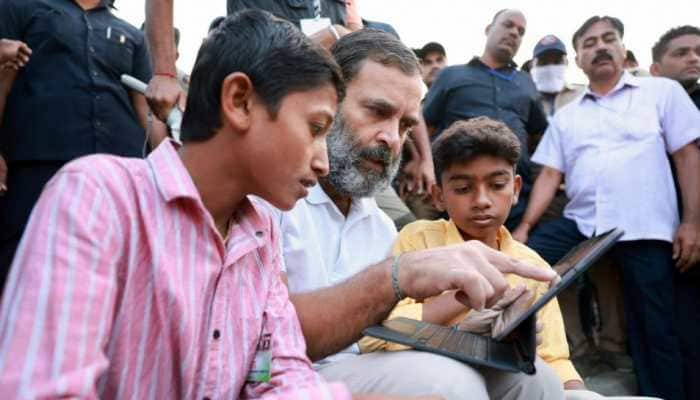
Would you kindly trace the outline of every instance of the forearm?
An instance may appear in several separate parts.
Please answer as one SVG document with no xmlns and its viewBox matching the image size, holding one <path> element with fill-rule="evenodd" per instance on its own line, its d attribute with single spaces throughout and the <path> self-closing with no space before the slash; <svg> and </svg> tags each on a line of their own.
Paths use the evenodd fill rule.
<svg viewBox="0 0 700 400">
<path fill-rule="evenodd" d="M 0 124 L 2 123 L 7 97 L 8 97 L 17 74 L 17 70 L 8 69 L 0 70 Z"/>
<path fill-rule="evenodd" d="M 153 66 L 154 73 L 163 73 L 176 75 L 176 69 L 175 65 L 176 57 L 176 52 L 174 42 L 173 17 L 173 0 L 146 0 L 146 36 Z"/>
<path fill-rule="evenodd" d="M 683 205 L 683 212 L 682 221 L 687 223 L 700 224 L 700 150 L 694 142 L 681 148 L 672 155 L 673 160 L 676 168 L 679 188 Z"/>
<path fill-rule="evenodd" d="M 168 135 L 167 126 L 152 114 L 149 117 L 149 108 L 145 98 L 142 94 L 130 90 L 130 95 L 132 104 L 140 124 L 146 133 L 150 148 L 155 149 Z"/>
<path fill-rule="evenodd" d="M 523 225 L 529 230 L 536 224 L 544 213 L 554 197 L 562 179 L 562 173 L 549 167 L 544 167 L 537 178 L 530 194 L 529 203 L 526 211 L 522 219 L 521 225 Z"/>
<path fill-rule="evenodd" d="M 391 261 L 387 260 L 369 268 L 345 281 L 334 286 L 306 293 L 291 294 L 290 298 L 296 309 L 307 344 L 307 353 L 312 360 L 317 360 L 340 351 L 360 339 L 364 328 L 384 320 L 396 304 L 397 300 L 391 284 Z"/>
<path fill-rule="evenodd" d="M 421 117 L 418 124 L 412 130 L 412 137 L 417 151 L 424 162 L 430 162 L 432 165 L 432 154 L 428 131 L 427 127 L 422 117 Z"/>
</svg>

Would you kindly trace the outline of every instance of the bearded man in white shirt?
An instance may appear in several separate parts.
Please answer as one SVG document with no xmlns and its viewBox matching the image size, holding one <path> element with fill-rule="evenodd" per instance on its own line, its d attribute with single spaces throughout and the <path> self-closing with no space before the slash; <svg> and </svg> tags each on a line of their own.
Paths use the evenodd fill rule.
<svg viewBox="0 0 700 400">
<path fill-rule="evenodd" d="M 347 86 L 347 92 L 328 138 L 330 172 L 289 212 L 282 214 L 280 222 L 287 282 L 309 347 L 308 352 L 321 374 L 328 379 L 343 381 L 356 393 L 383 393 L 391 395 L 438 395 L 445 399 L 505 399 L 564 398 L 563 387 L 552 369 L 540 361 L 535 375 L 505 373 L 487 369 L 478 369 L 442 356 L 418 351 L 380 352 L 364 354 L 356 343 L 365 327 L 383 320 L 397 301 L 379 297 L 371 277 L 378 264 L 389 257 L 397 233 L 393 223 L 377 206 L 372 195 L 388 185 L 398 169 L 402 145 L 410 129 L 417 124 L 420 116 L 421 76 L 418 62 L 411 50 L 393 37 L 378 31 L 362 30 L 341 38 L 333 49 L 333 55 L 343 71 Z M 432 255 L 421 253 L 419 264 L 430 267 Z M 399 278 L 409 279 L 409 265 L 400 266 Z M 375 280 L 387 280 L 387 275 L 375 275 Z"/>
</svg>

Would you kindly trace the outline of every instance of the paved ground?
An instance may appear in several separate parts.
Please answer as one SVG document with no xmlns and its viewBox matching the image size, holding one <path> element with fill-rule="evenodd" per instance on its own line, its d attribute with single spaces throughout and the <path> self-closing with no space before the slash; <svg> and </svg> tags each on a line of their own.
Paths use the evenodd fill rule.
<svg viewBox="0 0 700 400">
<path fill-rule="evenodd" d="M 607 396 L 618 395 L 616 396 L 632 395 L 636 395 L 636 382 L 632 367 L 631 359 L 625 355 L 606 353 L 593 352 L 584 355 L 573 360 L 575 366 L 584 379 L 584 381 L 588 389 Z"/>
</svg>

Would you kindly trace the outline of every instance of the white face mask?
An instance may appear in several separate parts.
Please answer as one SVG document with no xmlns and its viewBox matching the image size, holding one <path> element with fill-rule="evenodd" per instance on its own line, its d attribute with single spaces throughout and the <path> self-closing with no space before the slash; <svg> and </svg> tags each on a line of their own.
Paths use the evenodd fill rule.
<svg viewBox="0 0 700 400">
<path fill-rule="evenodd" d="M 548 93 L 559 93 L 564 88 L 567 65 L 557 64 L 559 65 L 533 66 L 531 70 L 531 76 L 539 92 Z"/>
</svg>

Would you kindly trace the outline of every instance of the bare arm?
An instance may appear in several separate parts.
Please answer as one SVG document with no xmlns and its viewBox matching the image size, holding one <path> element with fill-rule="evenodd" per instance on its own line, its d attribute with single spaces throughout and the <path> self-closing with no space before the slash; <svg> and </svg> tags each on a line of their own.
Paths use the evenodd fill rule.
<svg viewBox="0 0 700 400">
<path fill-rule="evenodd" d="M 151 149 L 155 149 L 161 141 L 167 137 L 167 126 L 159 120 L 155 118 L 151 118 L 150 124 L 148 115 L 149 109 L 146 99 L 143 95 L 134 91 L 129 91 L 132 104 L 141 125 L 148 136 L 149 145 Z"/>
<path fill-rule="evenodd" d="M 176 58 L 176 51 L 174 41 L 173 18 L 173 0 L 146 0 L 146 36 L 153 66 L 154 75 L 148 85 L 146 96 L 149 104 L 155 115 L 164 122 L 170 110 L 177 105 L 184 110 L 184 97 L 182 91 L 177 82 L 177 73 L 175 64 Z"/>
<path fill-rule="evenodd" d="M 307 344 L 307 353 L 312 360 L 318 360 L 339 351 L 360 339 L 362 329 L 380 322 L 387 317 L 397 301 L 391 283 L 391 262 L 388 260 L 371 267 L 340 284 L 306 293 L 291 294 L 290 298 L 296 309 Z"/>
<path fill-rule="evenodd" d="M 18 71 L 14 69 L 0 69 L 0 124 L 2 123 L 6 101 L 15 80 Z M 0 156 L 0 195 L 2 195 L 8 190 L 7 183 L 7 175 L 8 171 L 6 162 L 1 153 Z M 1 136 L 0 140 L 2 140 Z"/>
<path fill-rule="evenodd" d="M 456 290 L 455 298 L 467 306 L 480 310 L 496 301 L 508 287 L 502 274 L 511 273 L 542 281 L 549 281 L 556 278 L 556 274 L 551 270 L 530 266 L 492 249 L 478 241 L 470 241 L 456 245 L 406 253 L 401 256 L 398 269 L 398 283 L 403 295 L 419 300 L 438 295 L 448 290 Z M 386 318 L 398 301 L 391 283 L 392 260 L 387 260 L 368 268 L 340 284 L 308 293 L 290 295 L 296 308 L 308 346 L 307 350 L 310 358 L 316 360 L 337 352 L 358 340 L 363 329 Z"/>
<path fill-rule="evenodd" d="M 674 239 L 673 255 L 677 266 L 683 272 L 700 262 L 700 151 L 695 142 L 691 142 L 672 154 L 672 158 L 677 170 L 678 183 L 683 205 L 683 214 L 681 223 Z"/>
<path fill-rule="evenodd" d="M 553 199 L 560 184 L 563 176 L 561 172 L 545 165 L 542 169 L 535 182 L 531 193 L 528 206 L 521 223 L 513 232 L 513 237 L 523 243 L 527 241 L 528 233 L 539 220 Z"/>
</svg>

